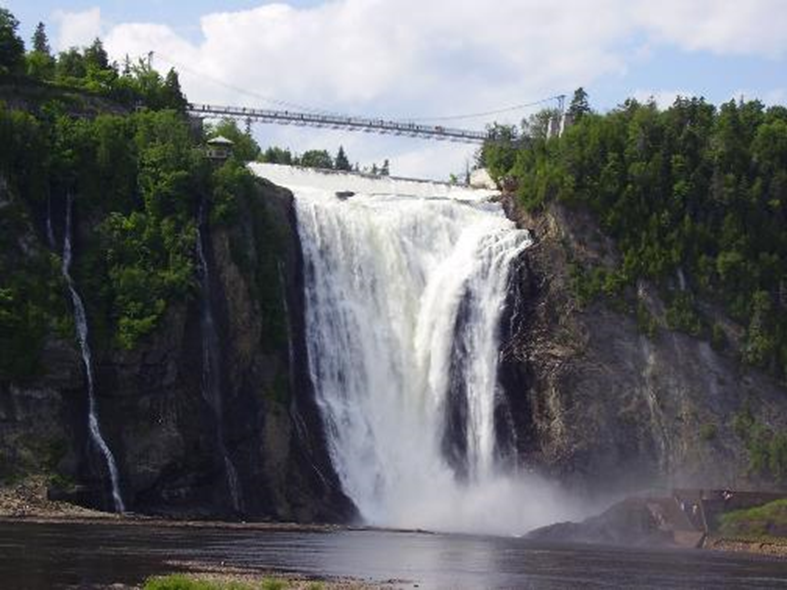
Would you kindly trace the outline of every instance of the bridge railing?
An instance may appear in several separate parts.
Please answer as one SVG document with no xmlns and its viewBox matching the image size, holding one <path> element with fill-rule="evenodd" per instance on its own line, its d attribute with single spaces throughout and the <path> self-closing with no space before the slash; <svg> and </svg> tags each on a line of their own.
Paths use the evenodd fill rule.
<svg viewBox="0 0 787 590">
<path fill-rule="evenodd" d="M 250 121 L 254 120 L 267 123 L 290 124 L 298 126 L 326 127 L 356 131 L 371 132 L 475 144 L 482 144 L 490 137 L 486 132 L 420 124 L 413 122 L 313 113 L 296 111 L 263 109 L 247 107 L 223 106 L 193 103 L 189 105 L 188 111 L 191 115 L 206 118 L 222 118 L 227 117 Z"/>
</svg>

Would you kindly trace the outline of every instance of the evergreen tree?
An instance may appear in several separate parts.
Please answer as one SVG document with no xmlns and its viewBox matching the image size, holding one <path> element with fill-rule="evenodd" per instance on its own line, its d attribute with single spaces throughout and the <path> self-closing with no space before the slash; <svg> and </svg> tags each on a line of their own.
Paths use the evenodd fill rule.
<svg viewBox="0 0 787 590">
<path fill-rule="evenodd" d="M 53 80 L 55 76 L 55 61 L 52 55 L 43 23 L 39 22 L 32 39 L 33 50 L 25 56 L 27 76 L 41 80 Z"/>
<path fill-rule="evenodd" d="M 162 92 L 162 101 L 166 108 L 170 108 L 184 113 L 188 106 L 188 102 L 181 89 L 177 72 L 172 67 L 168 72 L 164 80 L 164 84 Z"/>
<path fill-rule="evenodd" d="M 380 169 L 379 174 L 382 176 L 389 176 L 390 172 L 390 167 L 389 160 L 385 159 L 381 168 Z"/>
<path fill-rule="evenodd" d="M 350 163 L 342 146 L 340 146 L 335 159 L 335 170 L 348 171 L 352 170 Z"/>
<path fill-rule="evenodd" d="M 45 30 L 45 26 L 43 22 L 39 22 L 37 26 L 32 39 L 33 45 L 33 51 L 52 56 L 51 55 L 51 50 L 49 44 L 47 35 Z"/>
<path fill-rule="evenodd" d="M 23 72 L 25 67 L 24 54 L 24 43 L 17 33 L 19 22 L 11 12 L 4 8 L 0 8 L 0 76 L 11 74 L 19 74 Z"/>
<path fill-rule="evenodd" d="M 93 68 L 100 70 L 104 70 L 109 69 L 110 65 L 108 55 L 104 48 L 103 43 L 99 38 L 95 38 L 92 44 L 84 50 L 84 61 L 88 69 Z"/>
<path fill-rule="evenodd" d="M 588 100 L 588 94 L 582 87 L 578 87 L 575 91 L 567 113 L 572 119 L 575 122 L 579 121 L 583 115 L 591 112 Z"/>
</svg>

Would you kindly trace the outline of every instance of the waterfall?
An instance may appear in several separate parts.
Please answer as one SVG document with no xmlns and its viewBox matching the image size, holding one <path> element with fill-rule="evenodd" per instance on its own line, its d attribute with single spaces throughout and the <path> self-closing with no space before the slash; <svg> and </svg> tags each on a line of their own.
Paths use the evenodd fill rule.
<svg viewBox="0 0 787 590">
<path fill-rule="evenodd" d="M 116 512 L 121 513 L 125 512 L 125 507 L 121 496 L 118 471 L 114 457 L 101 432 L 94 388 L 94 377 L 91 353 L 89 344 L 87 318 L 84 306 L 70 273 L 70 268 L 72 260 L 72 197 L 68 194 L 61 273 L 67 282 L 74 309 L 74 315 L 77 336 L 79 343 L 87 380 L 88 406 L 88 423 L 90 438 L 104 457 L 110 476 L 114 506 Z"/>
<path fill-rule="evenodd" d="M 56 245 L 56 241 L 54 235 L 52 219 L 51 194 L 47 199 L 47 207 L 46 230 L 47 240 L 50 248 L 54 250 Z"/>
<path fill-rule="evenodd" d="M 528 234 L 506 218 L 500 205 L 489 200 L 490 193 L 432 183 L 361 177 L 255 164 L 256 173 L 293 190 L 304 263 L 306 336 L 310 374 L 325 428 L 330 457 L 344 489 L 369 524 L 473 532 L 518 533 L 554 519 L 556 497 L 542 481 L 515 471 L 500 457 L 495 429 L 495 409 L 505 398 L 497 383 L 500 324 L 512 265 L 531 242 Z"/>
<path fill-rule="evenodd" d="M 216 422 L 216 436 L 218 449 L 222 456 L 225 475 L 232 505 L 236 512 L 241 512 L 243 505 L 237 471 L 227 452 L 223 420 L 223 406 L 221 382 L 221 367 L 219 347 L 219 338 L 215 323 L 211 295 L 209 267 L 205 253 L 202 230 L 204 223 L 204 206 L 200 208 L 196 247 L 198 259 L 198 273 L 201 291 L 200 320 L 202 347 L 202 364 L 201 387 L 202 396 L 211 408 Z"/>
</svg>

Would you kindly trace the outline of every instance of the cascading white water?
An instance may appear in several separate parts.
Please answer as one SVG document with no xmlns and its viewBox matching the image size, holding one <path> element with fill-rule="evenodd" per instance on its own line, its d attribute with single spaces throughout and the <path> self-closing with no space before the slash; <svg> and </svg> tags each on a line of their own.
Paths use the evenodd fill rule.
<svg viewBox="0 0 787 590">
<path fill-rule="evenodd" d="M 488 200 L 491 194 L 432 183 L 371 178 L 254 164 L 256 173 L 293 190 L 304 261 L 306 335 L 311 377 L 324 422 L 330 455 L 344 489 L 368 522 L 376 525 L 473 532 L 518 533 L 555 520 L 562 500 L 542 480 L 516 473 L 505 473 L 496 460 L 495 406 L 502 396 L 497 381 L 499 330 L 512 263 L 530 243 L 529 236 L 504 217 L 501 206 Z M 450 398 L 457 383 L 465 405 L 459 432 L 448 433 L 446 414 L 454 402 Z M 463 438 L 465 469 L 461 474 L 445 455 L 445 440 L 451 436 Z"/>
<path fill-rule="evenodd" d="M 48 243 L 50 248 L 54 250 L 56 245 L 53 228 L 52 217 L 51 196 L 49 196 L 47 200 L 47 209 L 46 228 L 46 232 Z"/>
<path fill-rule="evenodd" d="M 223 423 L 223 405 L 220 378 L 220 368 L 219 339 L 215 324 L 210 293 L 210 281 L 209 266 L 204 251 L 201 224 L 197 229 L 197 240 L 196 247 L 198 258 L 198 272 L 201 289 L 201 311 L 200 322 L 202 341 L 202 379 L 201 388 L 203 397 L 210 407 L 216 420 L 216 435 L 219 451 L 222 455 L 227 484 L 233 508 L 239 513 L 242 509 L 242 500 L 237 472 L 233 463 L 229 456 L 226 446 Z M 203 214 L 200 210 L 200 225 L 203 221 Z"/>
<path fill-rule="evenodd" d="M 114 457 L 101 432 L 94 389 L 94 378 L 91 351 L 89 346 L 87 318 L 82 300 L 76 289 L 75 283 L 70 275 L 70 268 L 72 260 L 72 198 L 69 194 L 67 201 L 66 217 L 61 272 L 66 281 L 73 303 L 77 337 L 79 342 L 86 375 L 88 399 L 88 424 L 91 441 L 96 445 L 105 460 L 110 476 L 115 511 L 121 513 L 126 511 L 120 490 L 119 475 Z"/>
</svg>

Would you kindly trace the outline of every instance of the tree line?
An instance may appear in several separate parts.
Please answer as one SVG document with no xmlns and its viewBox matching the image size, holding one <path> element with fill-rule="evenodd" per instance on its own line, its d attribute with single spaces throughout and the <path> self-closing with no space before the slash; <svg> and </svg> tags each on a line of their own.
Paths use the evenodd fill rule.
<svg viewBox="0 0 787 590">
<path fill-rule="evenodd" d="M 127 56 L 122 64 L 111 62 L 102 42 L 98 37 L 89 46 L 82 48 L 72 47 L 55 55 L 51 50 L 44 23 L 38 23 L 31 41 L 31 46 L 28 51 L 18 33 L 19 22 L 9 10 L 0 7 L 0 83 L 55 85 L 61 88 L 74 88 L 105 97 L 128 107 L 145 107 L 157 110 L 170 109 L 183 112 L 188 103 L 181 89 L 177 72 L 171 68 L 163 78 L 151 65 L 149 60 L 139 59 L 134 62 Z"/>
<path fill-rule="evenodd" d="M 662 111 L 652 102 L 627 101 L 604 115 L 591 111 L 585 91 L 579 89 L 569 109 L 573 122 L 560 138 L 530 133 L 525 140 L 522 128 L 497 126 L 492 133 L 512 141 L 487 143 L 480 152 L 479 163 L 489 169 L 494 178 L 516 185 L 519 200 L 527 209 L 540 210 L 553 201 L 589 209 L 620 250 L 621 262 L 617 268 L 576 268 L 576 289 L 586 301 L 599 296 L 620 297 L 642 278 L 658 284 L 668 305 L 666 318 L 669 326 L 708 339 L 718 349 L 736 349 L 746 363 L 759 367 L 783 378 L 787 377 L 787 107 L 766 105 L 756 100 L 733 100 L 717 107 L 700 98 L 678 97 L 672 106 Z M 713 309 L 720 309 L 744 328 L 742 339 L 720 323 Z M 641 323 L 652 328 L 653 322 L 639 308 Z"/>
</svg>

